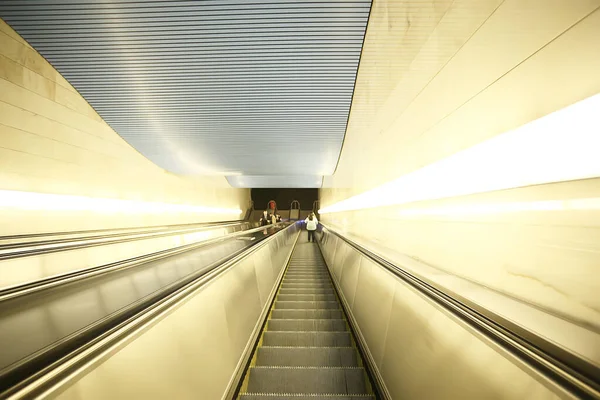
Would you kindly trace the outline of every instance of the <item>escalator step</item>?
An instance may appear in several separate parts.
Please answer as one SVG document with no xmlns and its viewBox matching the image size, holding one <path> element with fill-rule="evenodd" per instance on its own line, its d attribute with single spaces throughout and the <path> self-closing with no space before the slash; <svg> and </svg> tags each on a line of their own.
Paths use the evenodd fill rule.
<svg viewBox="0 0 600 400">
<path fill-rule="evenodd" d="M 295 366 L 316 367 L 320 366 L 337 367 L 354 367 L 358 366 L 357 349 L 350 347 L 258 347 L 256 365 L 261 366 Z"/>
<path fill-rule="evenodd" d="M 247 391 L 253 393 L 282 393 L 299 394 L 308 393 L 331 394 L 367 394 L 367 388 L 365 382 L 365 372 L 363 368 L 330 368 L 308 367 L 250 367 Z"/>
<path fill-rule="evenodd" d="M 278 319 L 276 320 L 269 320 L 267 327 L 267 331 L 348 331 L 345 320 L 341 319 L 336 320 L 334 319 Z"/>
<path fill-rule="evenodd" d="M 333 287 L 329 288 L 284 288 L 280 289 L 279 293 L 282 294 L 333 294 L 335 293 L 333 289 Z"/>
<path fill-rule="evenodd" d="M 333 289 L 333 286 L 329 283 L 298 283 L 294 282 L 290 283 L 283 282 L 282 284 L 282 288 L 287 289 L 304 289 L 309 288 L 316 289 L 314 288 L 323 289 Z"/>
<path fill-rule="evenodd" d="M 333 294 L 280 294 L 277 296 L 277 300 L 282 301 L 336 301 L 336 296 Z"/>
<path fill-rule="evenodd" d="M 307 285 L 311 286 L 316 285 L 323 286 L 328 285 L 326 286 L 331 286 L 331 281 L 323 279 L 285 279 L 283 283 L 287 285 L 285 286 L 289 286 L 290 284 Z"/>
<path fill-rule="evenodd" d="M 308 244 L 296 247 L 272 308 L 257 349 L 252 366 L 247 371 L 243 391 L 238 398 L 245 400 L 374 400 L 367 383 L 366 374 L 333 285 L 331 277 L 318 248 Z"/>
<path fill-rule="evenodd" d="M 239 396 L 239 400 L 373 400 L 376 398 L 372 395 L 328 395 L 310 394 L 302 396 L 303 395 L 298 395 L 274 394 L 246 393 Z"/>
<path fill-rule="evenodd" d="M 297 309 L 293 310 L 273 310 L 271 314 L 271 319 L 343 319 L 343 314 L 341 310 L 329 310 L 331 309 L 323 310 L 302 310 Z"/>
<path fill-rule="evenodd" d="M 289 346 L 312 347 L 347 347 L 352 346 L 350 332 L 292 332 L 270 331 L 264 331 L 262 346 Z"/>
<path fill-rule="evenodd" d="M 287 270 L 286 274 L 295 274 L 302 275 L 300 274 L 321 275 L 328 275 L 327 270 L 323 268 L 309 269 L 308 269 L 291 268 Z"/>
<path fill-rule="evenodd" d="M 309 277 L 294 277 L 286 276 L 286 277 L 283 282 L 299 282 L 297 281 L 306 282 L 331 282 L 329 278 Z"/>
<path fill-rule="evenodd" d="M 276 301 L 274 305 L 274 309 L 338 309 L 341 307 L 337 301 Z"/>
</svg>

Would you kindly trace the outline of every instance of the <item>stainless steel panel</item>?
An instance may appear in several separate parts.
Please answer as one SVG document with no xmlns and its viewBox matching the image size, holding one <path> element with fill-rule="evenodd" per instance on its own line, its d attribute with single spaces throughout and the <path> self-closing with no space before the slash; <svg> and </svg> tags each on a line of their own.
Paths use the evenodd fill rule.
<svg viewBox="0 0 600 400">
<path fill-rule="evenodd" d="M 259 293 L 261 309 L 266 303 L 272 290 L 274 284 L 277 277 L 277 274 L 273 267 L 278 264 L 273 264 L 271 257 L 263 251 L 259 251 L 254 257 L 255 271 Z M 273 249 L 272 246 L 269 246 L 269 252 L 278 249 Z"/>
<path fill-rule="evenodd" d="M 133 398 L 154 399 L 176 398 L 181 399 L 221 399 L 225 394 L 244 355 L 243 350 L 252 344 L 250 340 L 253 329 L 259 327 L 258 313 L 267 309 L 260 306 L 260 297 L 257 285 L 257 273 L 268 270 L 259 268 L 256 261 L 264 258 L 274 248 L 268 245 L 255 252 L 251 258 L 238 263 L 204 286 L 161 320 L 135 338 L 78 380 L 69 382 L 66 391 L 54 394 L 61 399 L 129 399 Z M 285 246 L 278 248 L 282 253 L 289 254 L 297 229 L 291 228 L 284 235 Z M 256 259 L 252 257 L 262 252 Z"/>
<path fill-rule="evenodd" d="M 425 398 L 437 399 L 444 398 L 479 399 L 488 398 L 525 399 L 556 399 L 557 395 L 539 382 L 534 375 L 526 373 L 522 366 L 512 360 L 509 354 L 493 345 L 475 331 L 445 312 L 440 312 L 438 308 L 400 281 L 396 287 L 382 365 L 380 369 L 392 398 L 420 399 Z"/>
<path fill-rule="evenodd" d="M 337 281 L 340 281 L 342 276 L 344 263 L 346 255 L 349 250 L 348 246 L 338 246 L 335 253 L 333 260 L 332 268 L 332 272 L 335 277 Z"/>
<path fill-rule="evenodd" d="M 339 281 L 342 293 L 350 308 L 353 308 L 360 268 L 361 256 L 356 252 L 350 250 L 343 268 L 343 273 L 342 277 Z"/>
<path fill-rule="evenodd" d="M 254 258 L 249 258 L 240 262 L 236 267 L 227 274 L 227 280 L 228 284 L 226 289 L 229 293 L 225 302 L 225 306 L 229 332 L 230 344 L 234 354 L 241 354 L 246 346 L 248 339 L 248 332 L 252 331 L 262 309 L 256 276 Z M 243 304 L 243 314 L 239 309 Z"/>
<path fill-rule="evenodd" d="M 0 290 L 40 280 L 94 267 L 145 255 L 151 253 L 174 248 L 182 245 L 200 242 L 233 233 L 238 226 L 217 226 L 213 228 L 202 228 L 196 231 L 179 232 L 172 235 L 150 238 L 142 238 L 121 243 L 112 243 L 56 252 L 45 253 L 31 256 L 0 260 Z"/>
<path fill-rule="evenodd" d="M 0 355 L 0 368 L 4 368 L 21 359 L 79 330 L 100 319 L 116 314 L 120 310 L 170 284 L 194 272 L 207 269 L 215 262 L 227 255 L 246 246 L 246 242 L 232 239 L 227 241 L 215 243 L 199 249 L 147 263 L 140 266 L 90 278 L 66 287 L 59 287 L 0 302 L 0 342 L 12 344 L 4 347 Z"/>
<path fill-rule="evenodd" d="M 445 399 L 450 398 L 473 399 L 544 399 L 571 398 L 553 384 L 485 337 L 462 322 L 396 277 L 333 235 L 325 232 L 321 243 L 324 256 L 333 272 L 343 270 L 340 279 L 334 274 L 341 295 L 350 307 L 351 316 L 358 325 L 358 332 L 364 341 L 369 356 L 375 363 L 375 374 L 382 379 L 384 390 L 392 399 Z M 343 267 L 332 265 L 330 260 L 344 260 Z M 349 255 L 343 256 L 340 247 L 346 247 Z"/>
<path fill-rule="evenodd" d="M 388 323 L 390 315 L 396 280 L 387 272 L 377 265 L 367 259 L 363 258 L 360 263 L 360 267 L 354 303 L 352 308 L 352 312 L 360 328 L 360 330 L 364 338 L 369 345 L 370 352 L 376 364 L 380 368 L 383 355 Z"/>
</svg>

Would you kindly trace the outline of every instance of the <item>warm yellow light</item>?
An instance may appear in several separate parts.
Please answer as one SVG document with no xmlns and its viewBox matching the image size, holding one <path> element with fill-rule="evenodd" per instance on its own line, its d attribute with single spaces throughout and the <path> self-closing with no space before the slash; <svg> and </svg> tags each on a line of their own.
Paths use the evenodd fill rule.
<svg viewBox="0 0 600 400">
<path fill-rule="evenodd" d="M 0 190 L 0 208 L 9 208 L 25 210 L 68 211 L 90 211 L 104 213 L 199 213 L 226 214 L 241 214 L 241 209 L 208 207 L 195 205 L 137 201 L 102 198 L 95 198 L 80 196 L 51 194 L 28 192 Z"/>
<path fill-rule="evenodd" d="M 418 201 L 438 199 L 540 184 L 600 177 L 600 94 L 591 97 L 505 133 L 371 190 L 319 210 L 320 214 L 410 203 Z"/>
<path fill-rule="evenodd" d="M 600 198 L 585 198 L 583 199 L 555 200 L 520 202 L 487 203 L 475 204 L 453 205 L 429 208 L 411 208 L 398 211 L 398 215 L 402 217 L 421 216 L 457 216 L 476 215 L 495 214 L 510 213 L 532 211 L 571 211 L 594 210 L 600 210 Z"/>
</svg>

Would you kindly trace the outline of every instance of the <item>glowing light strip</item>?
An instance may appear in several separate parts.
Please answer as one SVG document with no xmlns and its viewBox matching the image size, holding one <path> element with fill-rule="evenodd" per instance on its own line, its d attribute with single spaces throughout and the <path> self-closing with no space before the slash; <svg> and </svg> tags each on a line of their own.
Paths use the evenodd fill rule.
<svg viewBox="0 0 600 400">
<path fill-rule="evenodd" d="M 600 210 L 600 198 L 586 198 L 584 199 L 554 200 L 523 202 L 515 202 L 493 203 L 463 205 L 429 208 L 420 208 L 406 209 L 398 211 L 398 215 L 402 217 L 421 216 L 454 216 L 477 215 L 494 214 L 511 213 L 529 211 L 579 211 Z"/>
<path fill-rule="evenodd" d="M 183 204 L 178 204 L 125 200 L 54 194 L 0 190 L 0 208 L 9 208 L 25 210 L 66 211 L 90 211 L 102 213 L 125 213 L 129 214 L 152 213 L 202 213 L 225 214 L 241 214 L 241 209 L 217 208 Z"/>
<path fill-rule="evenodd" d="M 486 141 L 371 190 L 318 210 L 320 214 L 410 203 L 418 201 L 439 199 L 498 190 L 548 183 L 600 177 L 600 94 L 598 94 Z"/>
</svg>

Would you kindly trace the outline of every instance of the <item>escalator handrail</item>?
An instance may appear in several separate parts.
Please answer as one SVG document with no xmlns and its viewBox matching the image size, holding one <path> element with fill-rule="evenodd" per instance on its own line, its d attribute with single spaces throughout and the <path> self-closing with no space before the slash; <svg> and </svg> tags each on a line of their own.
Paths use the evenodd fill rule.
<svg viewBox="0 0 600 400">
<path fill-rule="evenodd" d="M 82 240 L 79 238 L 55 239 L 39 240 L 33 240 L 35 238 L 67 236 L 76 235 L 80 235 L 85 238 L 101 237 L 112 234 L 107 232 L 117 232 L 116 235 L 123 234 L 121 232 L 127 231 L 132 234 L 148 232 L 156 232 L 177 229 L 184 229 L 187 227 L 193 227 L 214 226 L 238 223 L 243 223 L 245 220 L 228 220 L 224 221 L 220 221 L 196 223 L 192 223 L 168 225 L 141 226 L 126 228 L 111 228 L 91 230 L 68 231 L 50 232 L 0 236 L 0 243 L 4 241 L 13 240 L 26 239 L 31 238 L 32 240 L 27 242 L 21 242 L 14 244 L 0 244 L 0 250 L 13 247 L 23 247 L 37 245 L 48 242 L 56 242 L 72 240 Z"/>
<path fill-rule="evenodd" d="M 180 234 L 186 234 L 204 231 L 222 227 L 226 227 L 246 224 L 248 221 L 240 221 L 231 223 L 219 223 L 212 225 L 205 225 L 194 228 L 184 228 L 167 229 L 159 231 L 154 230 L 142 232 L 135 232 L 123 234 L 112 234 L 81 238 L 72 238 L 61 240 L 53 240 L 36 242 L 22 243 L 11 245 L 0 246 L 0 260 L 5 260 L 71 250 L 106 245 L 122 243 L 132 241 L 156 238 Z M 33 247 L 32 249 L 22 250 L 22 248 Z"/>
<path fill-rule="evenodd" d="M 244 235 L 262 230 L 265 227 L 258 227 L 253 229 L 243 230 L 203 241 L 188 244 L 115 262 L 56 275 L 26 283 L 4 288 L 0 290 L 0 302 L 6 301 L 45 290 L 72 283 L 100 275 L 136 267 L 142 264 L 196 249 L 216 243 L 220 241 L 229 240 L 235 237 Z M 126 242 L 131 240 L 124 240 L 116 243 Z"/>
<path fill-rule="evenodd" d="M 271 226 L 283 228 L 276 232 L 212 264 L 209 268 L 190 275 L 162 289 L 149 300 L 142 298 L 128 308 L 139 309 L 122 321 L 107 320 L 108 317 L 92 325 L 100 324 L 101 333 L 88 340 L 80 337 L 81 333 L 77 332 L 64 340 L 72 344 L 75 348 L 59 357 L 55 357 L 43 368 L 34 373 L 23 381 L 14 384 L 0 393 L 0 398 L 18 399 L 23 398 L 38 398 L 42 397 L 55 387 L 64 384 L 71 377 L 89 370 L 92 366 L 104 360 L 154 325 L 201 287 L 209 283 L 240 261 L 257 251 L 283 232 L 295 225 L 293 224 L 282 223 Z M 21 371 L 17 371 L 17 376 L 21 376 Z M 56 343 L 51 346 L 58 346 L 62 343 Z M 87 326 L 88 332 L 91 326 Z"/>
<path fill-rule="evenodd" d="M 465 298 L 423 278 L 414 275 L 393 262 L 373 252 L 329 227 L 323 225 L 322 229 L 334 235 L 356 250 L 362 255 L 382 267 L 437 304 L 528 364 L 561 385 L 565 389 L 579 397 L 590 398 L 600 398 L 600 372 L 597 367 L 574 354 L 570 353 L 530 331 L 506 320 L 499 315 Z"/>
</svg>

